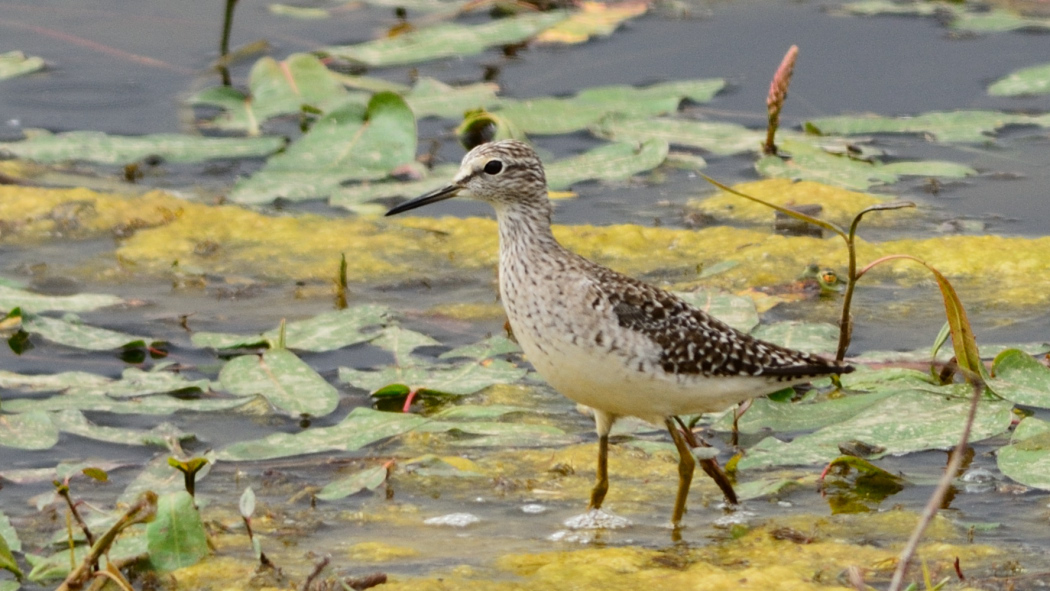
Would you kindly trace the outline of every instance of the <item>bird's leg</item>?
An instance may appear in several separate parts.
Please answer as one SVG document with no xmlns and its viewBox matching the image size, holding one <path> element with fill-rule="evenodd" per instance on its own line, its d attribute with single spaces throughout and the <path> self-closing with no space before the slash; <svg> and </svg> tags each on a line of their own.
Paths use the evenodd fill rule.
<svg viewBox="0 0 1050 591">
<path fill-rule="evenodd" d="M 592 490 L 588 510 L 600 509 L 605 496 L 608 490 L 608 475 L 607 470 L 608 466 L 607 459 L 609 438 L 607 434 L 599 435 L 599 448 L 596 479 L 595 487 Z"/>
<path fill-rule="evenodd" d="M 609 436 L 611 428 L 617 417 L 609 413 L 594 408 L 594 414 L 596 426 L 596 431 L 599 437 L 598 456 L 596 482 L 591 494 L 588 510 L 600 509 L 608 489 L 609 484 L 608 477 L 608 458 Z"/>
<path fill-rule="evenodd" d="M 721 468 L 716 459 L 712 458 L 699 460 L 699 465 L 708 476 L 713 480 L 723 493 L 727 502 L 731 505 L 738 505 L 738 499 L 729 478 Z M 711 447 L 707 442 L 697 438 L 693 432 L 687 427 L 680 417 L 675 416 L 674 418 L 682 428 L 681 432 L 690 448 L 705 447 Z"/>
<path fill-rule="evenodd" d="M 665 419 L 665 424 L 671 436 L 680 455 L 679 470 L 679 484 L 672 519 L 672 523 L 677 529 L 686 511 L 686 503 L 696 463 L 695 458 L 671 417 Z"/>
</svg>

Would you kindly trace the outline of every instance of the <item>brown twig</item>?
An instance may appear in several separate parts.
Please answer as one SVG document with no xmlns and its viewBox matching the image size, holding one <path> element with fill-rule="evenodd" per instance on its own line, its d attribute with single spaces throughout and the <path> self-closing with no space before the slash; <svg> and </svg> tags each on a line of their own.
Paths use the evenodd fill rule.
<svg viewBox="0 0 1050 591">
<path fill-rule="evenodd" d="M 155 516 L 157 507 L 157 495 L 151 491 L 146 491 L 140 495 L 136 503 L 108 530 L 92 545 L 89 553 L 77 568 L 70 573 L 56 591 L 72 591 L 80 588 L 91 575 L 102 556 L 109 551 L 116 538 L 123 530 L 132 525 L 150 520 Z"/>
<path fill-rule="evenodd" d="M 75 503 L 72 499 L 70 494 L 68 485 L 60 483 L 56 481 L 57 492 L 66 502 L 74 519 L 82 530 L 89 546 L 93 546 L 95 542 L 94 537 L 88 526 L 80 514 Z"/>
<path fill-rule="evenodd" d="M 904 577 L 917 549 L 919 543 L 925 531 L 940 508 L 943 500 L 963 460 L 977 409 L 984 391 L 984 383 L 978 380 L 973 383 L 973 393 L 966 422 L 959 441 L 937 486 L 926 505 L 920 519 L 900 556 L 889 587 L 887 591 L 899 591 L 903 583 Z"/>
<path fill-rule="evenodd" d="M 311 586 L 316 578 L 319 576 L 323 569 L 327 567 L 330 562 L 331 558 L 330 556 L 324 556 L 315 564 L 313 569 L 300 587 L 300 591 L 309 591 Z"/>
</svg>

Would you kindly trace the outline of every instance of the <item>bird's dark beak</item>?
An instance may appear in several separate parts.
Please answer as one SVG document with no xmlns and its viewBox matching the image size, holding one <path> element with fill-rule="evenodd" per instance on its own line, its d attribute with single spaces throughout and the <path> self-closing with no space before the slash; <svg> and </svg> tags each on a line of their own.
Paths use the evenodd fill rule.
<svg viewBox="0 0 1050 591">
<path fill-rule="evenodd" d="M 448 185 L 396 206 L 389 210 L 385 215 L 390 216 L 421 207 L 433 203 L 454 197 L 460 192 L 461 187 L 454 185 Z"/>
</svg>

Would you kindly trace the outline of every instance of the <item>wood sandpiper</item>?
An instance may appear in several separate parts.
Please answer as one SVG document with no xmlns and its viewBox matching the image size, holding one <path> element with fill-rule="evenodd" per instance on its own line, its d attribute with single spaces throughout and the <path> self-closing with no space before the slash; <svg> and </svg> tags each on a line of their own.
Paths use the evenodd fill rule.
<svg viewBox="0 0 1050 591">
<path fill-rule="evenodd" d="M 852 367 L 753 338 L 734 329 L 667 292 L 587 260 L 559 245 L 550 229 L 552 212 L 543 166 L 533 149 L 520 141 L 506 140 L 480 145 L 467 153 L 451 184 L 390 209 L 390 216 L 462 194 L 492 204 L 498 219 L 500 252 L 499 279 L 502 301 L 514 333 L 527 359 L 551 386 L 565 396 L 594 410 L 599 446 L 596 483 L 591 494 L 589 509 L 600 509 L 608 488 L 607 458 L 610 429 L 618 417 L 631 416 L 666 426 L 679 453 L 679 484 L 671 522 L 677 527 L 682 520 L 696 459 L 673 421 L 674 416 L 720 411 L 749 398 L 765 395 L 819 376 L 848 373 Z"/>
</svg>

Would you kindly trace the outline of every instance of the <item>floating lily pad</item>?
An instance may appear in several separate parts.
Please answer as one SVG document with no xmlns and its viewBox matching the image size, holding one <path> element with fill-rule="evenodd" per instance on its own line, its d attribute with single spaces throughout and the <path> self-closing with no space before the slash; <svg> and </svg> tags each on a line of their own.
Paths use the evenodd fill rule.
<svg viewBox="0 0 1050 591">
<path fill-rule="evenodd" d="M 147 534 L 150 564 L 156 569 L 162 572 L 168 572 L 197 563 L 210 553 L 207 537 L 199 512 L 191 495 L 186 490 L 162 495 L 158 499 L 155 519 L 147 524 Z"/>
<path fill-rule="evenodd" d="M 751 434 L 769 430 L 777 434 L 797 433 L 803 431 L 809 431 L 844 422 L 866 411 L 892 393 L 885 391 L 876 393 L 848 395 L 815 403 L 804 401 L 798 403 L 773 401 L 766 398 L 755 399 L 745 413 L 737 421 L 739 432 Z M 732 413 L 728 413 L 713 425 L 717 430 L 729 431 L 732 427 Z"/>
<path fill-rule="evenodd" d="M 1017 70 L 991 84 L 988 89 L 988 93 L 994 96 L 1020 96 L 1050 93 L 1050 64 L 1044 64 Z"/>
<path fill-rule="evenodd" d="M 180 411 L 209 412 L 228 410 L 241 406 L 253 400 L 253 397 L 231 398 L 182 398 L 171 396 L 148 396 L 141 398 L 118 400 L 105 395 L 107 384 L 100 387 L 82 388 L 71 388 L 68 392 L 41 399 L 29 399 L 25 398 L 5 399 L 3 403 L 3 410 L 14 413 L 42 410 L 50 411 L 73 410 L 108 412 L 121 414 L 166 415 Z"/>
<path fill-rule="evenodd" d="M 354 473 L 331 482 L 323 487 L 315 496 L 323 500 L 334 500 L 341 499 L 365 490 L 373 490 L 383 484 L 387 480 L 388 469 L 386 465 L 380 465 Z"/>
<path fill-rule="evenodd" d="M 104 387 L 110 383 L 110 379 L 100 375 L 83 372 L 65 372 L 57 374 L 50 374 L 24 375 L 0 370 L 0 388 L 33 392 L 43 392 L 64 390 L 76 387 L 94 388 Z"/>
<path fill-rule="evenodd" d="M 271 154 L 284 147 L 284 139 L 276 137 L 240 138 L 218 138 L 173 134 L 157 134 L 133 137 L 125 136 L 112 136 L 101 132 L 87 131 L 77 131 L 54 134 L 43 130 L 26 130 L 27 139 L 15 142 L 0 142 L 0 153 L 44 163 L 83 161 L 121 165 L 156 156 L 172 162 L 198 162 L 213 159 L 254 158 Z"/>
<path fill-rule="evenodd" d="M 780 465 L 807 465 L 827 463 L 840 455 L 839 444 L 854 440 L 885 449 L 871 457 L 891 454 L 896 455 L 930 449 L 947 449 L 957 443 L 968 413 L 970 388 L 964 385 L 939 388 L 904 390 L 883 398 L 861 413 L 845 421 L 825 427 L 813 433 L 800 436 L 788 443 L 769 437 L 750 448 L 737 465 L 741 470 Z M 981 401 L 973 426 L 970 441 L 977 441 L 1001 434 L 1009 427 L 1012 415 L 1012 403 L 998 401 Z"/>
<path fill-rule="evenodd" d="M 1010 444 L 999 449 L 996 455 L 998 468 L 1006 476 L 1025 485 L 1045 490 L 1050 490 L 1050 423 L 1034 417 L 1027 417 L 1020 422 L 1012 435 Z"/>
<path fill-rule="evenodd" d="M 787 178 L 797 180 L 811 180 L 855 190 L 865 190 L 874 185 L 895 183 L 902 176 L 925 176 L 947 178 L 961 178 L 978 173 L 970 167 L 950 162 L 935 161 L 883 163 L 864 161 L 829 153 L 822 149 L 801 142 L 785 141 L 780 144 L 781 153 L 791 156 L 765 156 L 756 163 L 755 168 L 762 176 L 774 178 Z"/>
<path fill-rule="evenodd" d="M 338 403 L 338 391 L 312 368 L 289 351 L 281 349 L 267 351 L 261 355 L 246 355 L 235 358 L 228 362 L 220 372 L 219 379 L 224 389 L 238 396 L 262 395 L 276 408 L 295 417 L 302 416 L 323 417 L 334 411 Z"/>
<path fill-rule="evenodd" d="M 1021 405 L 1043 408 L 1050 408 L 1050 370 L 1027 353 L 1016 349 L 1001 352 L 994 360 L 992 372 L 995 377 L 988 381 L 988 387 L 997 395 Z"/>
<path fill-rule="evenodd" d="M 325 47 L 319 51 L 333 56 L 375 67 L 381 67 L 429 61 L 448 57 L 475 55 L 492 46 L 521 43 L 566 18 L 569 14 L 561 12 L 528 14 L 502 19 L 481 25 L 441 24 L 391 37 L 354 45 Z"/>
<path fill-rule="evenodd" d="M 894 2 L 890 0 L 865 0 L 846 4 L 841 7 L 849 13 L 868 15 L 888 14 L 893 15 L 946 16 L 950 27 L 957 30 L 979 33 L 1002 32 L 1030 28 L 1050 28 L 1050 19 L 1024 16 L 1016 12 L 999 8 L 988 10 L 974 10 L 973 5 L 960 4 L 945 2 Z"/>
<path fill-rule="evenodd" d="M 754 302 L 751 298 L 724 293 L 700 291 L 692 292 L 679 292 L 675 294 L 690 304 L 714 316 L 732 327 L 745 333 L 749 332 L 759 324 L 759 316 Z"/>
<path fill-rule="evenodd" d="M 420 78 L 408 93 L 404 94 L 404 98 L 418 119 L 426 117 L 461 118 L 467 111 L 486 108 L 498 102 L 496 95 L 499 86 L 492 83 L 479 83 L 456 87 L 450 86 L 432 78 Z"/>
<path fill-rule="evenodd" d="M 625 180 L 637 174 L 654 169 L 664 161 L 668 153 L 668 143 L 655 138 L 639 144 L 627 143 L 615 143 L 599 147 L 578 156 L 556 161 L 546 167 L 548 186 L 553 190 L 566 189 L 579 182 L 589 180 Z"/>
<path fill-rule="evenodd" d="M 731 155 L 749 152 L 758 152 L 765 139 L 765 132 L 752 130 L 738 124 L 721 122 L 685 120 L 664 118 L 650 119 L 618 115 L 604 118 L 592 127 L 592 131 L 601 137 L 617 141 L 645 141 L 651 139 L 662 139 L 671 145 L 698 148 L 717 155 Z"/>
<path fill-rule="evenodd" d="M 37 410 L 19 414 L 10 414 L 0 415 L 0 445 L 25 450 L 40 450 L 49 449 L 58 443 L 59 435 L 59 430 L 51 420 L 50 415 L 43 411 Z"/>
<path fill-rule="evenodd" d="M 252 135 L 258 135 L 263 124 L 272 117 L 301 113 L 304 105 L 326 112 L 353 99 L 363 110 L 369 96 L 364 92 L 352 96 L 337 77 L 312 54 L 294 54 L 279 62 L 270 57 L 263 57 L 255 63 L 249 76 L 249 95 L 228 86 L 213 87 L 200 92 L 189 99 L 190 104 L 214 106 L 223 109 L 224 113 L 208 122 L 208 126 L 223 129 L 245 130 Z"/>
<path fill-rule="evenodd" d="M 125 445 L 148 445 L 162 447 L 167 447 L 170 441 L 179 441 L 195 438 L 194 434 L 183 432 L 170 423 L 162 423 L 147 431 L 135 429 L 103 426 L 92 423 L 78 410 L 64 410 L 56 412 L 50 414 L 52 422 L 63 432 L 94 440 Z"/>
<path fill-rule="evenodd" d="M 238 183 L 228 196 L 230 200 L 241 203 L 266 203 L 278 197 L 293 200 L 328 197 L 343 181 L 384 178 L 398 167 L 414 162 L 416 147 L 415 119 L 404 99 L 394 93 L 382 92 L 373 96 L 365 110 L 355 104 L 349 104 L 328 113 L 314 124 L 310 131 L 280 154 L 270 158 L 265 167 L 248 179 Z"/>
<path fill-rule="evenodd" d="M 323 313 L 305 320 L 289 322 L 285 325 L 285 348 L 304 351 L 317 352 L 331 351 L 370 340 L 379 334 L 377 328 L 388 322 L 391 311 L 387 306 L 369 304 Z M 193 344 L 199 347 L 209 347 L 218 349 L 245 348 L 262 346 L 273 348 L 277 346 L 280 335 L 280 327 L 257 336 L 250 336 L 220 333 L 198 332 L 191 337 Z"/>
<path fill-rule="evenodd" d="M 65 296 L 56 296 L 40 294 L 5 285 L 0 285 L 0 310 L 9 311 L 19 307 L 23 312 L 59 311 L 72 312 L 83 312 L 116 305 L 123 303 L 122 299 L 116 296 L 105 294 L 80 294 Z"/>
<path fill-rule="evenodd" d="M 27 56 L 22 51 L 11 51 L 4 53 L 0 53 L 0 80 L 16 77 L 38 71 L 44 68 L 45 64 L 43 58 Z"/>
<path fill-rule="evenodd" d="M 584 90 L 572 97 L 564 98 L 545 97 L 525 100 L 503 100 L 493 114 L 509 121 L 512 125 L 527 134 L 547 135 L 568 133 L 588 128 L 611 114 L 640 118 L 677 112 L 681 102 L 686 99 L 696 102 L 708 102 L 726 85 L 723 79 L 699 79 L 663 83 L 641 88 L 623 85 L 596 87 Z M 643 138 L 622 138 L 626 141 L 640 142 L 655 138 L 648 136 Z"/>
<path fill-rule="evenodd" d="M 880 133 L 902 133 L 927 134 L 940 142 L 987 142 L 996 131 L 1008 125 L 1033 125 L 1041 127 L 1050 127 L 1050 116 L 1038 116 L 990 111 L 968 111 L 932 112 L 902 117 L 888 117 L 875 115 L 841 116 L 815 119 L 807 121 L 807 128 L 822 134 L 850 135 Z"/>
<path fill-rule="evenodd" d="M 130 398 L 188 390 L 208 391 L 210 387 L 210 381 L 206 379 L 196 380 L 189 380 L 180 374 L 156 368 L 150 371 L 143 371 L 136 368 L 128 368 L 123 372 L 120 380 L 112 382 L 106 390 L 107 395 L 116 398 Z"/>
<path fill-rule="evenodd" d="M 603 37 L 611 35 L 623 22 L 646 13 L 649 6 L 647 2 L 636 0 L 628 0 L 614 3 L 608 3 L 592 1 L 585 1 L 578 4 L 578 9 L 570 14 L 569 18 L 558 23 L 537 36 L 537 42 L 546 43 L 579 44 L 593 37 Z"/>
<path fill-rule="evenodd" d="M 520 348 L 517 344 L 506 337 L 500 335 L 496 335 L 482 340 L 476 343 L 455 348 L 438 356 L 443 359 L 453 359 L 461 357 L 467 357 L 480 360 L 498 356 L 522 352 Z"/>
<path fill-rule="evenodd" d="M 526 412 L 532 413 L 536 410 L 530 408 L 507 405 L 461 405 L 450 407 L 430 417 L 437 420 L 446 421 L 489 420 L 501 417 L 507 414 Z"/>
<path fill-rule="evenodd" d="M 808 323 L 793 321 L 785 321 L 760 326 L 752 332 L 752 336 L 786 347 L 810 353 L 825 353 L 834 352 L 838 346 L 839 329 L 831 324 L 823 323 Z"/>
<path fill-rule="evenodd" d="M 151 339 L 83 324 L 74 315 L 67 315 L 60 319 L 32 314 L 23 315 L 22 327 L 26 332 L 38 335 L 52 342 L 71 347 L 94 351 L 106 351 L 130 347 L 143 347 L 149 342 L 155 342 Z"/>
<path fill-rule="evenodd" d="M 352 451 L 376 442 L 415 429 L 427 420 L 415 414 L 382 412 L 366 408 L 356 408 L 340 423 L 331 427 L 311 428 L 295 434 L 276 433 L 259 440 L 245 441 L 231 444 L 217 454 L 219 459 L 229 461 L 252 461 L 296 456 L 329 451 Z"/>
</svg>

